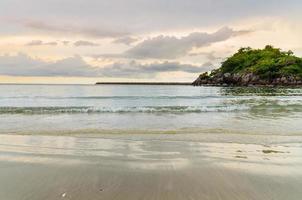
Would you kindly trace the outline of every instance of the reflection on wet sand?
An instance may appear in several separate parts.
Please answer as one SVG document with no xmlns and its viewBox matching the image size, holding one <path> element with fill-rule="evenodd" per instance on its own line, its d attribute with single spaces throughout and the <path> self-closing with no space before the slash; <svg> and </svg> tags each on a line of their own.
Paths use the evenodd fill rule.
<svg viewBox="0 0 302 200">
<path fill-rule="evenodd" d="M 93 164 L 102 163 L 106 159 L 106 164 L 110 163 L 117 166 L 147 169 L 162 169 L 169 168 L 172 164 L 174 169 L 200 165 L 201 162 L 230 167 L 234 163 L 233 169 L 240 161 L 240 168 L 244 168 L 245 163 L 248 169 L 251 164 L 266 166 L 278 166 L 282 168 L 296 167 L 302 164 L 302 159 L 301 146 L 295 143 L 270 145 L 245 144 L 235 143 L 212 143 L 193 141 L 174 141 L 142 140 L 109 139 L 99 138 L 68 137 L 40 136 L 23 136 L 1 135 L 0 150 L 2 155 L 0 161 L 10 161 L 31 163 L 50 164 L 64 165 L 70 163 L 67 161 L 76 161 Z M 252 172 L 256 167 L 246 170 Z M 271 174 L 274 171 L 270 170 Z"/>
<path fill-rule="evenodd" d="M 278 199 L 297 199 L 302 194 L 298 186 L 302 184 L 302 152 L 300 143 L 261 144 L 224 142 L 220 143 L 193 141 L 177 141 L 148 139 L 144 136 L 137 140 L 55 136 L 34 136 L 0 135 L 0 199 L 19 199 L 26 194 L 31 194 L 27 199 L 94 199 L 98 198 L 111 199 L 219 199 Z M 19 193 L 13 193 L 16 189 Z"/>
</svg>

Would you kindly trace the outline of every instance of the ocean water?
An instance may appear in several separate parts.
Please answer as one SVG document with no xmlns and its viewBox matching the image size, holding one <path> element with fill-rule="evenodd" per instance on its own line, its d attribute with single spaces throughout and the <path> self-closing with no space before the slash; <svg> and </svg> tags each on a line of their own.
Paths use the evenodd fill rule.
<svg viewBox="0 0 302 200">
<path fill-rule="evenodd" d="M 222 133 L 296 135 L 302 134 L 302 88 L 268 88 L 212 87 L 177 86 L 151 85 L 0 85 L 0 133 L 9 134 L 34 134 L 45 133 L 49 134 L 86 133 L 164 133 Z"/>
</svg>

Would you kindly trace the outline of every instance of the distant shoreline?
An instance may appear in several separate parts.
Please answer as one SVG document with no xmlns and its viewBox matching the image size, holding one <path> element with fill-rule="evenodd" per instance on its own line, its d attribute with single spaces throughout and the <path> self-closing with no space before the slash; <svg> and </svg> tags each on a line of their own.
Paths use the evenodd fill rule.
<svg viewBox="0 0 302 200">
<path fill-rule="evenodd" d="M 98 82 L 94 84 L 98 85 L 192 85 L 192 83 L 186 82 Z"/>
</svg>

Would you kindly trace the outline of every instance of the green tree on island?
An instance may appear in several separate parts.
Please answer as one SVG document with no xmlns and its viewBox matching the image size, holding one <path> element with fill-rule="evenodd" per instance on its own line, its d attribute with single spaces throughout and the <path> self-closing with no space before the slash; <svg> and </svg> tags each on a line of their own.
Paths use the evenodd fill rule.
<svg viewBox="0 0 302 200">
<path fill-rule="evenodd" d="M 269 45 L 268 45 L 263 49 L 251 49 L 250 47 L 238 49 L 240 50 L 232 56 L 222 63 L 221 70 L 222 73 L 244 73 L 251 72 L 259 75 L 264 78 L 272 78 L 284 75 L 295 75 L 302 76 L 302 58 L 294 56 L 292 51 L 288 51 L 284 52 L 279 49 Z"/>
<path fill-rule="evenodd" d="M 219 69 L 214 70 L 209 73 L 208 72 L 201 74 L 199 78 L 193 83 L 194 85 L 211 84 L 230 84 L 245 85 L 249 84 L 262 85 L 270 84 L 277 85 L 299 85 L 302 77 L 302 58 L 294 56 L 293 51 L 283 51 L 268 44 L 264 49 L 241 48 L 235 54 L 224 61 Z"/>
</svg>

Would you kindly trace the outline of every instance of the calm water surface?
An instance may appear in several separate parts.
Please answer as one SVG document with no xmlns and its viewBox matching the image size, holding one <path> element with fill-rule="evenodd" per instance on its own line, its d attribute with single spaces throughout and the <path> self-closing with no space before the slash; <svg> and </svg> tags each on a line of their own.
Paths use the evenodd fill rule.
<svg viewBox="0 0 302 200">
<path fill-rule="evenodd" d="M 109 132 L 113 130 L 122 132 L 131 131 L 147 132 L 158 131 L 177 131 L 185 133 L 199 133 L 206 132 L 254 134 L 279 134 L 283 135 L 302 134 L 302 88 L 243 88 L 172 86 L 125 85 L 0 85 L 0 133 L 33 133 L 49 132 L 55 134 L 66 132 Z"/>
</svg>

